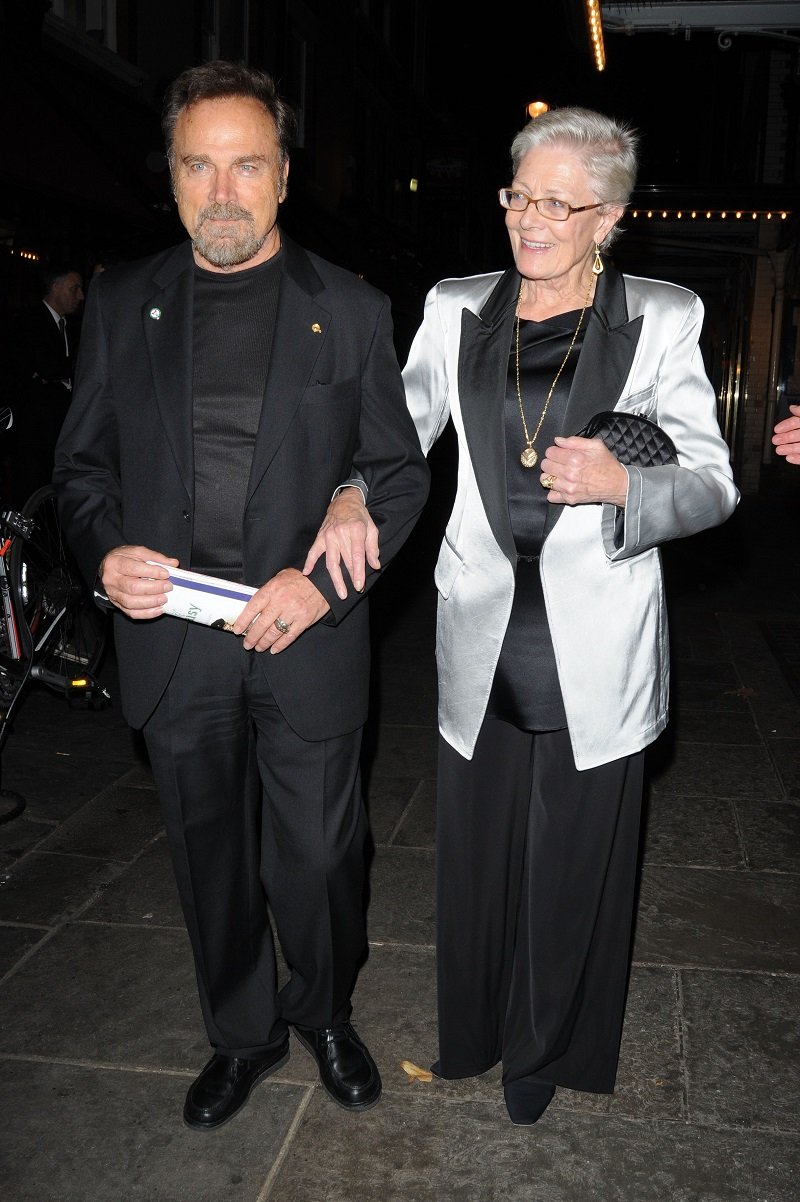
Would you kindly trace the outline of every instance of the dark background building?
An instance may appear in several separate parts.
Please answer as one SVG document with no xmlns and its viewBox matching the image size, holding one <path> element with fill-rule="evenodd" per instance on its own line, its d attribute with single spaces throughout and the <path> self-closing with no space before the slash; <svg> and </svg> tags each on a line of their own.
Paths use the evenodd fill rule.
<svg viewBox="0 0 800 1202">
<path fill-rule="evenodd" d="M 297 112 L 300 130 L 282 224 L 306 245 L 368 277 L 391 295 L 401 358 L 420 318 L 425 292 L 438 278 L 505 267 L 511 260 L 495 190 L 509 179 L 509 142 L 527 118 L 528 103 L 584 104 L 629 121 L 643 134 L 641 179 L 614 258 L 624 270 L 673 280 L 699 291 L 707 307 L 704 351 L 742 490 L 796 486 L 797 472 L 774 460 L 768 436 L 775 419 L 800 392 L 798 212 L 800 168 L 800 4 L 789 2 L 601 4 L 605 70 L 595 68 L 584 0 L 551 0 L 550 5 L 514 4 L 478 12 L 453 0 L 26 0 L 0 0 L 0 100 L 4 132 L 0 171 L 0 317 L 34 297 L 37 265 L 50 258 L 79 259 L 89 280 L 94 266 L 141 256 L 180 239 L 160 137 L 159 108 L 165 85 L 186 66 L 217 57 L 246 60 L 271 72 Z"/>
</svg>

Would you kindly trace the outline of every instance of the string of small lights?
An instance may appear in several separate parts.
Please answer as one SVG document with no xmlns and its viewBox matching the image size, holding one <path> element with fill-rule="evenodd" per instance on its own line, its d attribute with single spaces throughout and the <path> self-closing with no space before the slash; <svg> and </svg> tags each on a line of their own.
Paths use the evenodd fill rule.
<svg viewBox="0 0 800 1202">
<path fill-rule="evenodd" d="M 693 220 L 756 220 L 761 217 L 767 220 L 786 220 L 791 213 L 787 210 L 762 210 L 742 209 L 733 210 L 673 209 L 645 208 L 640 206 L 629 210 L 628 214 L 631 218 Z"/>
</svg>

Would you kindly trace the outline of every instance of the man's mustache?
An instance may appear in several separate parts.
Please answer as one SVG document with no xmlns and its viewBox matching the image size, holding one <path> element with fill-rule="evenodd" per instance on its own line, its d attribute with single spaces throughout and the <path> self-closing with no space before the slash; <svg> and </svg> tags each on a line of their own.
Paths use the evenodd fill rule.
<svg viewBox="0 0 800 1202">
<path fill-rule="evenodd" d="M 253 221 L 253 214 L 235 204 L 212 204 L 199 211 L 197 222 L 198 227 L 208 220 L 242 220 Z"/>
</svg>

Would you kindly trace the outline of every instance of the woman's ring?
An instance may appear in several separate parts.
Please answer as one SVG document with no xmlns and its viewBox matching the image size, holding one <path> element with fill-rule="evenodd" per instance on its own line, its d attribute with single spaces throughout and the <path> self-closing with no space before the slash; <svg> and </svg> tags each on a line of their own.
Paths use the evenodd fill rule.
<svg viewBox="0 0 800 1202">
<path fill-rule="evenodd" d="M 553 488 L 556 482 L 556 478 L 553 474 L 549 474 L 543 478 L 541 482 L 543 487 L 549 489 Z"/>
<path fill-rule="evenodd" d="M 281 635 L 286 635 L 290 630 L 291 624 L 284 621 L 282 618 L 279 617 L 274 620 L 274 625 Z"/>
</svg>

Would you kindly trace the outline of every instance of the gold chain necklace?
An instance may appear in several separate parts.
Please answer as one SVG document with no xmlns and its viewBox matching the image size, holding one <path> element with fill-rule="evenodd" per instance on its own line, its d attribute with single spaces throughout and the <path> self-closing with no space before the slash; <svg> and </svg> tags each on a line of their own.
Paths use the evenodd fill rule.
<svg viewBox="0 0 800 1202">
<path fill-rule="evenodd" d="M 583 307 L 573 336 L 564 358 L 549 389 L 544 406 L 535 431 L 531 437 L 529 433 L 525 417 L 520 384 L 520 350 L 519 346 L 520 324 L 520 311 L 524 281 L 521 283 L 516 310 L 516 327 L 515 336 L 516 358 L 516 389 L 526 444 L 519 457 L 524 468 L 533 468 L 540 458 L 533 445 L 540 431 L 552 397 L 560 376 L 568 360 L 581 328 L 586 309 L 590 299 L 594 277 L 591 277 Z"/>
</svg>

